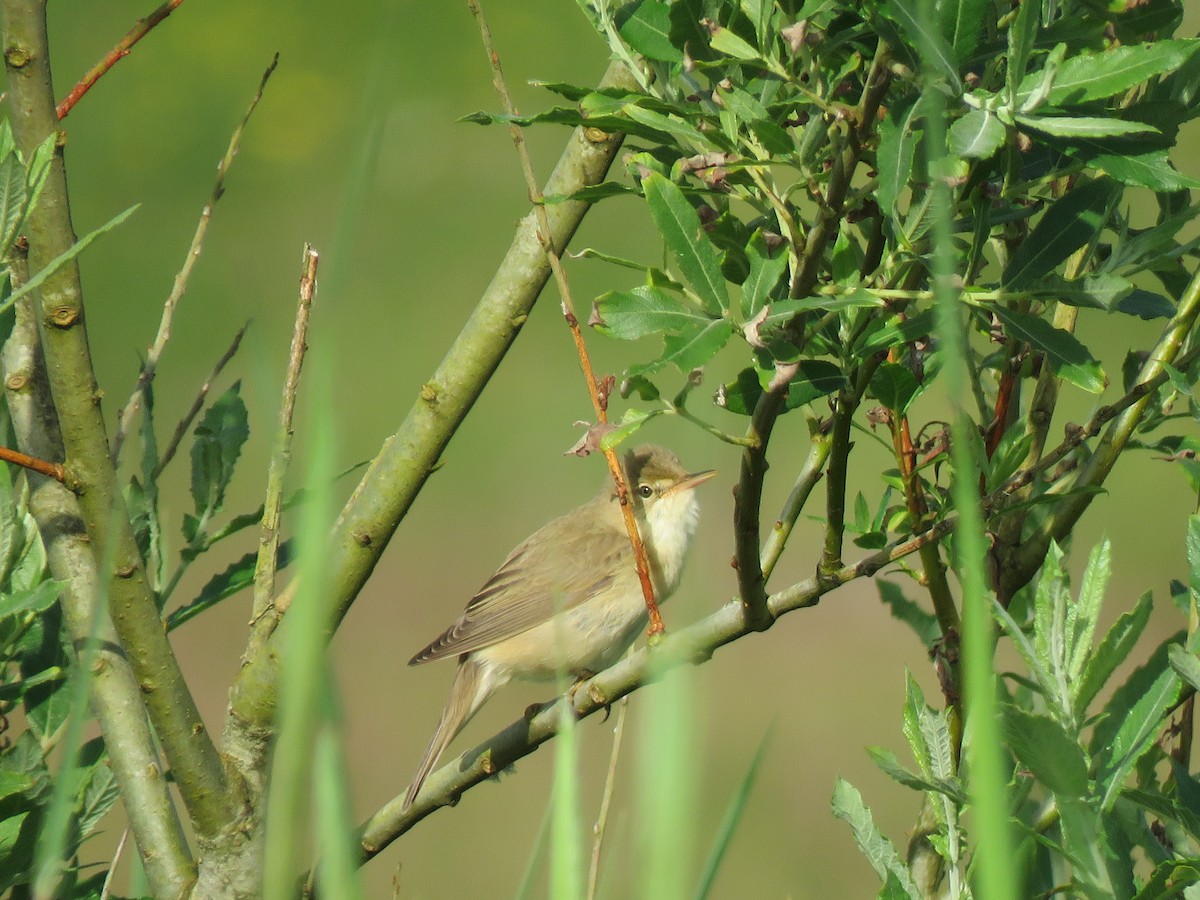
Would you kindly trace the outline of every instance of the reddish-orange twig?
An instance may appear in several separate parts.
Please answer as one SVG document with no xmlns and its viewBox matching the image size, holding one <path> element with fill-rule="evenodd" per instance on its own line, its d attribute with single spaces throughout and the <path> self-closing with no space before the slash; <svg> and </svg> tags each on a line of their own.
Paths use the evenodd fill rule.
<svg viewBox="0 0 1200 900">
<path fill-rule="evenodd" d="M 60 482 L 64 481 L 65 474 L 63 464 L 48 462 L 5 447 L 0 447 L 0 460 L 7 461 L 39 473 Z"/>
<path fill-rule="evenodd" d="M 607 423 L 607 401 L 601 394 L 574 308 L 568 283 L 557 248 L 552 245 L 548 218 L 520 127 L 513 124 L 510 129 L 520 160 L 529 191 L 538 219 L 538 238 L 544 250 L 560 291 L 563 314 L 571 331 L 598 423 Z M 643 592 L 650 620 L 648 634 L 654 636 L 665 631 L 655 595 L 646 553 L 628 497 L 628 491 L 618 458 L 613 450 L 607 448 L 604 453 L 615 484 L 627 531 L 634 552 L 635 566 Z M 505 82 L 499 57 L 478 0 L 466 0 L 477 21 L 493 73 L 493 84 L 509 116 L 516 116 L 516 110 Z"/>
<path fill-rule="evenodd" d="M 180 5 L 184 0 L 168 0 L 147 16 L 138 20 L 131 29 L 93 68 L 88 71 L 56 107 L 56 112 L 59 119 L 65 118 L 73 107 L 108 70 L 131 51 L 132 47 Z"/>
</svg>

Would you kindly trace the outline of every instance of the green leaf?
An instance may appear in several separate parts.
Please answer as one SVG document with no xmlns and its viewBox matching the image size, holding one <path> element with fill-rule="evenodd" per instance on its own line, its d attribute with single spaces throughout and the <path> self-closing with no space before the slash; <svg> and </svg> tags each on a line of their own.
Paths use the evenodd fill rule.
<svg viewBox="0 0 1200 900">
<path fill-rule="evenodd" d="M 42 613 L 55 603 L 63 589 L 63 583 L 51 580 L 47 580 L 30 589 L 8 594 L 0 594 L 0 618 L 28 613 Z"/>
<path fill-rule="evenodd" d="M 879 5 L 879 9 L 887 18 L 896 23 L 908 44 L 917 54 L 929 71 L 938 75 L 953 92 L 955 96 L 961 94 L 961 83 L 953 50 L 940 33 L 928 27 L 929 23 L 921 14 L 917 0 L 884 0 Z"/>
<path fill-rule="evenodd" d="M 1090 553 L 1080 586 L 1067 669 L 1068 684 L 1073 685 L 1072 702 L 1085 666 L 1092 655 L 1092 643 L 1098 622 L 1104 594 L 1111 574 L 1111 544 L 1105 537 Z"/>
<path fill-rule="evenodd" d="M 1171 666 L 1177 674 L 1195 689 L 1200 690 L 1200 660 L 1195 653 L 1190 652 L 1180 645 L 1171 645 L 1168 650 L 1169 660 Z"/>
<path fill-rule="evenodd" d="M 899 415 L 903 415 L 920 386 L 915 376 L 905 365 L 894 363 L 883 363 L 876 371 L 871 380 L 870 385 L 871 390 L 883 406 Z"/>
<path fill-rule="evenodd" d="M 1113 47 L 1102 53 L 1080 53 L 1065 60 L 1059 67 L 1047 100 L 1053 106 L 1076 105 L 1115 96 L 1143 83 L 1153 77 L 1173 71 L 1183 65 L 1200 47 L 1200 39 L 1183 40 L 1161 40 L 1139 45 Z M 1036 88 L 1037 72 L 1024 79 L 1017 94 L 1021 101 Z"/>
<path fill-rule="evenodd" d="M 0 313 L 9 308 L 17 301 L 34 290 L 39 289 L 44 282 L 64 265 L 74 259 L 99 237 L 121 224 L 139 208 L 140 204 L 131 207 L 80 239 L 68 249 L 57 256 L 24 284 L 5 299 L 0 305 Z"/>
<path fill-rule="evenodd" d="M 1183 889 L 1200 881 L 1200 860 L 1193 858 L 1185 859 L 1168 859 L 1158 864 L 1140 891 L 1134 896 L 1133 900 L 1169 900 L 1190 895 Z"/>
<path fill-rule="evenodd" d="M 203 612 L 252 585 L 257 561 L 257 552 L 249 552 L 209 580 L 193 601 L 174 610 L 167 618 L 167 629 L 172 630 Z M 281 572 L 294 558 L 292 540 L 288 539 L 280 544 L 277 551 L 276 570 Z"/>
<path fill-rule="evenodd" d="M 864 357 L 874 353 L 888 350 L 926 337 L 931 334 L 935 326 L 935 310 L 928 309 L 914 315 L 906 316 L 896 316 L 890 319 L 876 331 L 867 333 L 858 346 L 854 347 L 854 351 L 857 356 Z"/>
<path fill-rule="evenodd" d="M 1046 275 L 1031 291 L 1036 297 L 1054 300 L 1078 307 L 1101 309 L 1110 312 L 1121 309 L 1119 304 L 1134 291 L 1133 283 L 1124 278 L 1107 273 L 1098 273 L 1075 279 L 1069 280 Z"/>
<path fill-rule="evenodd" d="M 706 364 L 727 342 L 733 333 L 733 326 L 725 319 L 712 319 L 705 325 L 688 327 L 675 334 L 665 335 L 663 354 L 655 361 L 630 367 L 627 373 L 630 377 L 647 376 L 671 363 L 685 374 Z"/>
<path fill-rule="evenodd" d="M 1161 133 L 1157 128 L 1142 122 L 1100 117 L 1027 116 L 1018 114 L 1015 118 L 1016 123 L 1025 130 L 1035 130 L 1055 137 L 1068 138 L 1109 138 Z"/>
<path fill-rule="evenodd" d="M 739 415 L 751 415 L 764 390 L 754 367 L 747 367 L 739 372 L 735 380 L 723 384 L 717 391 L 714 402 L 717 406 Z"/>
<path fill-rule="evenodd" d="M 641 426 L 661 410 L 649 413 L 632 407 L 625 410 L 619 423 L 600 439 L 600 450 L 613 450 L 639 430 Z"/>
<path fill-rule="evenodd" d="M 1076 716 L 1082 717 L 1090 704 L 1117 668 L 1129 655 L 1149 620 L 1152 609 L 1152 595 L 1147 591 L 1138 600 L 1134 608 L 1122 614 L 1109 630 L 1094 654 L 1087 658 L 1080 680 L 1072 684 Z"/>
<path fill-rule="evenodd" d="M 0 255 L 7 256 L 18 234 L 26 213 L 27 198 L 26 189 L 26 172 L 15 151 L 5 154 L 0 161 Z"/>
<path fill-rule="evenodd" d="M 611 291 L 598 297 L 594 304 L 594 312 L 590 324 L 603 334 L 618 339 L 632 340 L 658 333 L 677 334 L 689 327 L 702 326 L 712 321 L 712 317 L 669 293 L 650 286 L 641 286 L 628 291 Z"/>
<path fill-rule="evenodd" d="M 827 361 L 807 359 L 799 361 L 797 373 L 790 382 L 786 404 L 789 410 L 805 405 L 839 390 L 848 384 L 848 380 L 839 367 Z"/>
<path fill-rule="evenodd" d="M 1146 150 L 1136 150 L 1132 148 L 1126 153 L 1115 152 L 1104 143 L 1090 139 L 1081 139 L 1064 149 L 1073 156 L 1079 157 L 1098 170 L 1125 184 L 1146 187 L 1163 192 L 1200 188 L 1200 180 L 1182 174 L 1172 166 L 1166 148 L 1153 148 Z"/>
<path fill-rule="evenodd" d="M 1007 38 L 1008 48 L 1008 57 L 1006 63 L 1006 91 L 1009 102 L 1009 107 L 1014 109 L 1018 107 L 1016 100 L 1021 82 L 1025 75 L 1040 23 L 1042 4 L 1036 2 L 1020 3 L 1016 16 L 1009 23 Z"/>
<path fill-rule="evenodd" d="M 782 246 L 776 248 L 773 253 L 768 248 L 762 232 L 757 230 L 746 245 L 746 253 L 750 266 L 750 273 L 742 285 L 742 312 L 745 320 L 751 320 L 769 300 L 772 292 L 787 269 L 788 257 Z"/>
<path fill-rule="evenodd" d="M 634 51 L 649 59 L 671 62 L 683 62 L 683 53 L 670 42 L 670 18 L 668 4 L 655 0 L 645 0 L 637 4 L 630 15 L 621 22 L 621 15 L 626 7 L 617 15 L 619 34 Z"/>
<path fill-rule="evenodd" d="M 935 5 L 939 21 L 939 29 L 958 60 L 968 60 L 974 53 L 985 32 L 985 16 L 991 4 L 989 0 L 943 0 Z"/>
<path fill-rule="evenodd" d="M 79 765 L 82 770 L 82 786 L 76 801 L 76 827 L 80 838 L 89 836 L 120 796 L 115 777 L 109 765 L 103 738 L 96 738 L 84 744 L 79 753 Z"/>
<path fill-rule="evenodd" d="M 1102 368 L 1083 344 L 1071 333 L 1055 327 L 1045 320 L 1038 317 L 997 306 L 989 307 L 1001 321 L 1010 338 L 1028 343 L 1031 347 L 1044 353 L 1055 374 L 1086 391 L 1097 394 L 1103 391 L 1106 381 Z"/>
<path fill-rule="evenodd" d="M 717 251 L 705 233 L 695 210 L 677 186 L 657 173 L 650 173 L 643 179 L 642 184 L 652 216 L 669 250 L 675 258 L 681 272 L 704 303 L 706 310 L 714 315 L 719 315 L 730 306 L 726 283 L 722 274 Z"/>
<path fill-rule="evenodd" d="M 1067 734 L 1056 720 L 1048 716 L 1030 712 L 1004 703 L 1001 707 L 1001 725 L 1005 742 L 1023 766 L 1051 791 L 1060 796 L 1071 797 L 1082 797 L 1086 795 L 1089 783 L 1087 762 L 1083 749 Z"/>
<path fill-rule="evenodd" d="M 1169 299 L 1157 293 L 1136 288 L 1117 302 L 1116 309 L 1120 312 L 1146 320 L 1150 320 L 1158 318 L 1169 318 L 1174 315 L 1175 306 Z"/>
<path fill-rule="evenodd" d="M 986 159 L 992 156 L 1004 143 L 1005 135 L 1005 128 L 998 118 L 989 111 L 981 109 L 972 109 L 965 115 L 954 122 L 949 128 L 948 141 L 950 152 L 960 157 Z"/>
<path fill-rule="evenodd" d="M 1012 255 L 1002 275 L 1002 283 L 1009 289 L 1018 290 L 1030 285 L 1039 278 L 1050 273 L 1073 253 L 1096 237 L 1107 220 L 1110 208 L 1121 192 L 1120 186 L 1109 179 L 1098 179 L 1079 184 L 1050 206 L 1038 223 Z"/>
<path fill-rule="evenodd" d="M 899 856 L 894 846 L 879 830 L 870 811 L 863 802 L 861 795 L 854 787 L 839 777 L 836 781 L 832 802 L 832 809 L 835 816 L 845 821 L 850 825 L 859 848 L 881 879 L 886 882 L 892 876 L 911 900 L 919 900 L 920 895 L 906 866 Z"/>
<path fill-rule="evenodd" d="M 249 436 L 248 412 L 239 395 L 241 382 L 237 382 L 210 407 L 194 431 L 194 441 L 191 452 L 192 465 L 191 488 L 196 514 L 202 518 L 220 510 L 242 448 Z"/>
<path fill-rule="evenodd" d="M 927 649 L 931 649 L 942 636 L 941 629 L 936 616 L 908 598 L 898 584 L 880 579 L 875 581 L 881 600 L 889 609 L 893 617 L 909 626 Z"/>
<path fill-rule="evenodd" d="M 901 765 L 892 751 L 868 746 L 867 751 L 878 768 L 890 778 L 903 786 L 916 790 L 944 795 L 959 804 L 966 804 L 968 797 L 957 779 L 926 778 L 905 768 Z"/>
<path fill-rule="evenodd" d="M 1168 664 L 1168 646 L 1180 639 L 1175 637 L 1160 645 L 1147 662 L 1132 673 L 1104 707 L 1104 717 L 1097 725 L 1092 738 L 1091 749 L 1098 762 L 1096 777 L 1097 789 L 1105 808 L 1109 808 L 1121 791 L 1126 776 L 1144 752 L 1153 746 L 1167 710 L 1177 699 L 1181 687 L 1179 678 Z"/>
<path fill-rule="evenodd" d="M 907 185 L 912 173 L 916 150 L 920 135 L 918 124 L 924 117 L 924 106 L 919 95 L 913 95 L 890 108 L 886 117 L 879 125 L 879 146 L 876 156 L 876 166 L 879 173 L 876 195 L 880 207 L 894 217 L 899 216 L 895 206 L 901 192 Z"/>
<path fill-rule="evenodd" d="M 724 55 L 743 60 L 756 60 L 762 58 L 758 50 L 752 46 L 731 30 L 717 25 L 710 36 L 710 47 L 715 51 Z"/>
</svg>

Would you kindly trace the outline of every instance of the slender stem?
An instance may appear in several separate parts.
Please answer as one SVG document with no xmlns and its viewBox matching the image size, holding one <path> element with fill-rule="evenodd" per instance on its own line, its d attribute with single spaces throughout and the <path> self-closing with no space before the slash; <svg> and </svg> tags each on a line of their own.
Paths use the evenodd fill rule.
<svg viewBox="0 0 1200 900">
<path fill-rule="evenodd" d="M 109 622 L 103 621 L 98 636 L 97 665 L 90 678 L 91 709 L 105 740 L 109 764 L 120 790 L 153 894 L 157 897 L 180 897 L 195 878 L 195 867 L 148 722 L 139 684 Z M 81 527 L 77 498 L 59 482 L 34 475 L 29 478 L 29 506 L 45 545 L 50 574 L 65 585 L 59 599 L 65 626 L 73 646 L 84 646 L 89 635 L 101 579 L 93 549 Z M 6 405 L 18 442 L 27 451 L 49 459 L 62 457 L 62 436 L 45 375 L 32 296 L 17 301 L 13 328 L 2 354 Z M 11 260 L 15 287 L 26 280 L 24 260 Z"/>
<path fill-rule="evenodd" d="M 838 393 L 833 419 L 829 464 L 826 481 L 826 523 L 824 545 L 818 571 L 831 574 L 841 568 L 845 525 L 846 485 L 849 452 L 852 446 L 850 436 L 853 415 L 858 405 L 852 391 L 844 390 Z"/>
<path fill-rule="evenodd" d="M 63 464 L 49 462 L 6 447 L 0 447 L 0 460 L 12 463 L 51 478 L 61 483 L 65 476 Z"/>
<path fill-rule="evenodd" d="M 755 444 L 743 450 L 739 480 L 734 490 L 734 516 L 735 558 L 740 600 L 746 611 L 747 620 L 755 630 L 766 630 L 772 621 L 767 602 L 766 582 L 760 555 L 760 516 L 762 492 L 767 468 L 766 450 L 774 423 L 786 399 L 788 383 L 782 380 L 765 392 L 756 405 L 747 435 Z"/>
<path fill-rule="evenodd" d="M 607 397 L 602 396 L 572 302 L 568 279 L 562 267 L 560 254 L 552 239 L 549 220 L 520 126 L 511 125 L 510 132 L 519 157 L 538 225 L 537 235 L 559 288 L 563 315 L 569 327 L 598 422 L 607 423 Z M 640 535 L 620 462 L 614 449 L 602 448 L 615 486 L 649 617 L 648 635 L 659 635 L 665 630 L 656 599 L 645 547 Z M 499 55 L 495 48 L 489 27 L 478 0 L 468 0 L 468 5 L 478 24 L 493 72 L 493 84 L 508 115 L 516 116 L 517 112 L 506 84 Z"/>
<path fill-rule="evenodd" d="M 80 511 L 91 546 L 110 548 L 113 567 L 99 576 L 107 581 L 113 624 L 140 685 L 149 715 L 198 833 L 214 834 L 235 818 L 241 801 L 207 732 L 162 625 L 111 460 L 88 341 L 78 267 L 74 259 L 50 275 L 34 294 L 49 383 L 61 426 L 68 480 L 76 484 Z M 13 132 L 19 147 L 28 154 L 56 129 L 44 0 L 3 0 L 3 43 L 10 90 Z M 57 146 L 41 199 L 30 215 L 27 230 L 31 268 L 40 270 L 75 243 L 61 145 Z"/>
<path fill-rule="evenodd" d="M 621 750 L 625 721 L 628 705 L 628 697 L 623 697 L 617 706 L 617 716 L 613 731 L 613 741 L 600 808 L 593 830 L 593 843 L 587 890 L 587 900 L 595 900 L 599 876 L 603 843 L 615 784 L 616 772 Z"/>
<path fill-rule="evenodd" d="M 763 578 L 768 580 L 783 551 L 791 532 L 811 493 L 821 478 L 832 447 L 832 439 L 826 434 L 818 430 L 813 437 L 811 450 L 765 543 L 761 554 Z"/>
<path fill-rule="evenodd" d="M 198 391 L 191 406 L 177 425 L 153 472 L 153 478 L 157 479 L 175 455 L 183 439 L 186 435 L 192 423 L 203 407 L 204 401 L 221 372 L 237 353 L 250 323 L 246 322 L 238 331 L 225 351 L 215 364 L 209 375 Z"/>
<path fill-rule="evenodd" d="M 251 622 L 255 623 L 271 610 L 274 593 L 284 479 L 290 464 L 294 414 L 301 370 L 307 346 L 308 323 L 315 292 L 319 256 L 309 243 L 304 245 L 298 303 L 284 384 L 275 449 L 269 464 L 257 562 L 255 566 Z M 256 648 L 252 645 L 247 651 L 253 655 Z M 262 636 L 262 641 L 270 634 L 268 629 Z"/>
<path fill-rule="evenodd" d="M 94 84 L 121 59 L 129 54 L 133 46 L 182 4 L 183 0 L 167 0 L 144 18 L 138 20 L 126 35 L 94 66 L 88 71 L 57 106 L 55 112 L 58 119 L 64 119 L 73 107 Z"/>
<path fill-rule="evenodd" d="M 261 99 L 267 82 L 279 62 L 277 53 L 261 78 L 258 88 L 246 112 L 232 134 L 227 150 L 218 166 L 216 180 L 208 202 L 204 207 L 183 264 L 175 277 L 172 289 L 165 303 L 155 339 L 148 351 L 135 386 L 126 404 L 118 414 L 118 423 L 112 444 L 112 460 L 116 465 L 129 427 L 141 405 L 145 390 L 155 377 L 159 360 L 171 335 L 171 327 L 175 311 L 186 290 L 193 268 L 199 258 L 214 208 L 224 192 L 225 179 L 239 148 L 241 138 L 250 118 Z M 174 0 L 176 5 L 183 0 Z"/>
</svg>

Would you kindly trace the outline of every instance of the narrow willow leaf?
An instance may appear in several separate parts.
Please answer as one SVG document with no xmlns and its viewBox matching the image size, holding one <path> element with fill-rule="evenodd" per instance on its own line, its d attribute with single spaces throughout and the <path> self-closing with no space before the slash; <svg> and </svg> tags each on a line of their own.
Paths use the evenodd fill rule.
<svg viewBox="0 0 1200 900">
<path fill-rule="evenodd" d="M 1034 130 L 1057 137 L 1068 138 L 1109 138 L 1162 133 L 1156 128 L 1143 122 L 1101 117 L 1077 117 L 1016 115 L 1015 122 L 1025 130 Z"/>
<path fill-rule="evenodd" d="M 899 856 L 894 846 L 879 830 L 870 811 L 863 802 L 860 793 L 846 781 L 838 777 L 835 784 L 832 805 L 833 815 L 849 823 L 861 851 L 882 880 L 886 882 L 889 877 L 894 877 L 904 891 L 904 896 L 917 900 L 921 896 L 906 866 Z"/>
<path fill-rule="evenodd" d="M 1095 652 L 1087 658 L 1080 680 L 1073 683 L 1074 703 L 1077 716 L 1082 717 L 1090 704 L 1115 670 L 1128 657 L 1149 620 L 1152 609 L 1152 596 L 1148 591 L 1139 598 L 1134 608 L 1122 614 L 1109 630 Z"/>
<path fill-rule="evenodd" d="M 712 321 L 712 317 L 670 293 L 647 286 L 640 286 L 629 291 L 610 291 L 595 300 L 592 324 L 601 333 L 614 338 L 631 340 L 658 333 L 677 334 L 689 327 L 703 326 Z"/>
<path fill-rule="evenodd" d="M 1038 2 L 1020 3 L 1016 16 L 1009 24 L 1007 37 L 1008 45 L 1008 57 L 1006 69 L 1006 89 L 1010 108 L 1018 108 L 1017 98 L 1021 82 L 1024 77 L 1040 23 L 1042 4 Z"/>
<path fill-rule="evenodd" d="M 908 183 L 912 173 L 916 150 L 920 134 L 918 125 L 924 114 L 920 95 L 914 95 L 890 108 L 888 114 L 879 127 L 880 137 L 877 155 L 878 185 L 876 193 L 879 206 L 894 218 L 899 216 L 895 206 L 901 192 Z"/>
<path fill-rule="evenodd" d="M 717 26 L 710 36 L 710 47 L 717 52 L 737 59 L 750 60 L 762 59 L 759 51 L 728 28 Z"/>
<path fill-rule="evenodd" d="M 944 0 L 936 5 L 940 31 L 951 48 L 956 59 L 962 61 L 968 60 L 974 53 L 985 32 L 985 16 L 991 4 L 989 0 Z"/>
<path fill-rule="evenodd" d="M 798 369 L 789 386 L 786 404 L 788 409 L 794 409 L 836 392 L 848 384 L 848 379 L 838 366 L 825 360 L 801 360 L 798 364 Z"/>
<path fill-rule="evenodd" d="M 886 17 L 895 22 L 911 48 L 920 48 L 923 61 L 931 72 L 935 72 L 956 95 L 961 94 L 961 82 L 953 49 L 939 32 L 930 29 L 930 24 L 921 13 L 919 3 L 914 0 L 883 0 L 879 7 Z"/>
<path fill-rule="evenodd" d="M 1091 552 L 1083 575 L 1076 607 L 1077 612 L 1068 665 L 1069 684 L 1076 685 L 1092 652 L 1092 644 L 1100 613 L 1104 595 L 1111 573 L 1111 543 L 1105 537 Z"/>
<path fill-rule="evenodd" d="M 41 613 L 48 609 L 57 599 L 63 587 L 63 582 L 47 580 L 30 589 L 7 594 L 0 594 L 0 618 L 28 613 Z"/>
<path fill-rule="evenodd" d="M 46 279 L 56 272 L 64 265 L 74 259 L 99 237 L 121 224 L 139 208 L 140 204 L 131 207 L 80 239 L 64 252 L 58 255 L 28 281 L 6 298 L 0 305 L 0 312 L 4 311 L 31 291 L 39 289 Z"/>
<path fill-rule="evenodd" d="M 167 629 L 172 630 L 205 611 L 253 584 L 254 571 L 257 560 L 257 552 L 249 552 L 209 580 L 193 601 L 173 611 L 167 618 Z M 277 552 L 276 567 L 280 572 L 293 561 L 293 544 L 289 538 L 281 543 Z"/>
<path fill-rule="evenodd" d="M 632 407 L 625 410 L 619 423 L 600 440 L 600 448 L 605 451 L 616 448 L 640 429 L 642 425 L 655 415 L 655 413 L 649 413 Z"/>
<path fill-rule="evenodd" d="M 1083 182 L 1053 203 L 1011 257 L 1003 272 L 1002 283 L 1010 289 L 1020 289 L 1029 286 L 1041 277 L 1050 273 L 1073 253 L 1093 239 L 1104 225 L 1111 207 L 1122 190 L 1119 185 L 1107 178 Z"/>
<path fill-rule="evenodd" d="M 26 172 L 15 151 L 0 158 L 0 254 L 7 256 L 17 236 L 27 208 L 26 179 Z"/>
<path fill-rule="evenodd" d="M 1183 174 L 1172 166 L 1166 148 L 1154 148 L 1123 153 L 1114 152 L 1103 143 L 1090 139 L 1080 139 L 1074 142 L 1074 148 L 1066 147 L 1066 152 L 1081 157 L 1092 166 L 1124 184 L 1147 187 L 1157 191 L 1171 191 L 1200 188 L 1200 180 Z"/>
<path fill-rule="evenodd" d="M 981 109 L 973 109 L 952 124 L 948 134 L 950 152 L 960 157 L 986 159 L 992 156 L 1005 141 L 1005 128 L 998 118 L 989 111 Z"/>
<path fill-rule="evenodd" d="M 1133 900 L 1167 900 L 1178 897 L 1187 897 L 1190 893 L 1187 888 L 1200 882 L 1200 860 L 1190 859 L 1169 859 L 1158 864 L 1140 891 L 1134 896 Z"/>
<path fill-rule="evenodd" d="M 745 320 L 751 320 L 768 301 L 773 290 L 786 270 L 788 262 L 787 254 L 782 247 L 777 247 L 773 253 L 768 247 L 761 231 L 756 231 L 746 246 L 746 252 L 750 265 L 749 275 L 742 285 L 742 312 Z"/>
<path fill-rule="evenodd" d="M 1162 726 L 1164 717 L 1179 696 L 1181 684 L 1178 675 L 1170 667 L 1164 667 L 1156 678 L 1147 685 L 1138 680 L 1136 692 L 1117 691 L 1121 700 L 1106 705 L 1105 712 L 1111 719 L 1120 723 L 1114 734 L 1099 749 L 1100 766 L 1096 778 L 1097 786 L 1104 808 L 1110 808 L 1120 794 L 1125 778 L 1143 754 L 1153 746 Z M 1125 702 L 1135 696 L 1136 700 L 1132 704 Z M 1144 671 L 1140 669 L 1134 676 Z"/>
<path fill-rule="evenodd" d="M 1003 705 L 1001 723 L 1005 742 L 1023 766 L 1051 791 L 1062 797 L 1084 797 L 1088 790 L 1088 764 L 1083 749 L 1069 736 L 1055 719 L 1009 705 Z"/>
<path fill-rule="evenodd" d="M 1047 99 L 1050 104 L 1061 107 L 1080 104 L 1115 96 L 1152 78 L 1175 70 L 1190 58 L 1200 46 L 1200 39 L 1162 40 L 1144 44 L 1114 47 L 1102 53 L 1081 53 L 1065 60 L 1059 67 Z M 1020 98 L 1035 90 L 1035 73 L 1024 79 L 1018 92 Z"/>
<path fill-rule="evenodd" d="M 921 772 L 928 777 L 932 777 L 932 766 L 930 756 L 930 751 L 921 728 L 921 711 L 927 707 L 922 690 L 910 671 L 906 671 L 906 694 L 903 712 L 903 723 L 902 728 L 911 750 Z"/>
<path fill-rule="evenodd" d="M 903 786 L 916 790 L 944 795 L 957 804 L 967 804 L 967 796 L 957 778 L 949 779 L 927 778 L 911 771 L 900 764 L 895 755 L 891 751 L 875 747 L 868 747 L 867 751 L 878 768 L 890 778 Z"/>
<path fill-rule="evenodd" d="M 1189 587 L 1200 601 L 1200 515 L 1194 514 L 1189 516 L 1185 540 L 1186 555 L 1189 567 Z M 1190 393 L 1190 389 L 1182 392 L 1183 393 Z"/>
<path fill-rule="evenodd" d="M 1023 659 L 1033 678 L 1033 683 L 1043 694 L 1049 703 L 1053 703 L 1057 693 L 1055 679 L 1038 654 L 1033 643 L 1007 610 L 993 596 L 992 601 L 993 614 L 1001 627 L 1008 636 Z"/>
<path fill-rule="evenodd" d="M 730 306 L 726 283 L 722 274 L 717 251 L 703 229 L 696 211 L 676 185 L 657 173 L 651 173 L 643 179 L 642 184 L 653 219 L 682 273 L 705 304 L 706 311 L 718 316 Z"/>
<path fill-rule="evenodd" d="M 1171 645 L 1168 651 L 1170 664 L 1176 673 L 1195 689 L 1200 690 L 1200 660 L 1195 653 L 1190 652 L 1180 645 Z"/>
<path fill-rule="evenodd" d="M 1106 386 L 1106 378 L 1100 365 L 1092 356 L 1089 350 L 1071 333 L 1055 327 L 1045 320 L 1033 315 L 1018 312 L 1001 307 L 990 308 L 1000 320 L 1010 338 L 1028 343 L 1031 347 L 1044 353 L 1055 374 L 1086 391 L 1099 394 Z"/>
<path fill-rule="evenodd" d="M 1108 273 L 1098 273 L 1069 281 L 1052 275 L 1041 279 L 1039 285 L 1032 288 L 1031 292 L 1037 297 L 1055 300 L 1073 306 L 1100 309 L 1110 312 L 1120 310 L 1119 304 L 1134 291 L 1134 285 L 1128 279 Z"/>
</svg>

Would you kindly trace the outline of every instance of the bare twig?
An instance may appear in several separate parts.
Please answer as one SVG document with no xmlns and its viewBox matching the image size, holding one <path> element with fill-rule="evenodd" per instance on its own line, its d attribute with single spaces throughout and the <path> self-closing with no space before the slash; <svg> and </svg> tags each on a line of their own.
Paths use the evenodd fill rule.
<svg viewBox="0 0 1200 900">
<path fill-rule="evenodd" d="M 94 66 L 88 71 L 56 107 L 56 115 L 59 120 L 65 118 L 73 107 L 101 77 L 121 59 L 128 55 L 134 45 L 182 4 L 183 0 L 168 0 L 145 17 L 138 20 L 126 35 Z"/>
<path fill-rule="evenodd" d="M 516 147 L 538 222 L 538 236 L 559 288 L 563 315 L 570 329 L 599 424 L 607 422 L 607 401 L 601 394 L 573 305 L 568 280 L 561 264 L 561 258 L 550 237 L 551 232 L 541 190 L 538 186 L 520 126 L 512 125 L 509 129 Z M 650 620 L 648 635 L 655 636 L 665 631 L 655 596 L 645 549 L 629 499 L 622 469 L 615 450 L 603 449 L 615 485 Z M 468 0 L 468 5 L 477 21 L 493 72 L 493 83 L 507 114 L 514 117 L 517 113 L 505 81 L 498 53 L 495 48 L 489 28 L 478 0 Z"/>
<path fill-rule="evenodd" d="M 203 208 L 184 262 L 176 276 L 170 294 L 165 302 L 156 337 L 149 349 L 133 391 L 118 417 L 117 429 L 113 439 L 111 455 L 114 465 L 117 463 L 124 441 L 133 418 L 140 409 L 145 390 L 155 376 L 159 360 L 171 333 L 171 327 L 175 310 L 186 290 L 191 273 L 200 255 L 204 239 L 216 204 L 224 193 L 224 182 L 239 148 L 242 136 L 250 118 L 261 99 L 267 82 L 279 62 L 277 53 L 262 76 L 257 90 L 245 114 L 232 133 L 226 152 L 218 165 L 216 180 L 208 202 Z M 183 0 L 175 0 L 176 5 Z"/>
<path fill-rule="evenodd" d="M 228 348 L 218 360 L 210 374 L 201 387 L 190 408 L 177 425 L 175 430 L 153 473 L 154 479 L 159 476 L 176 453 L 191 424 L 201 409 L 208 393 L 223 369 L 237 352 L 250 323 L 246 322 L 235 335 Z"/>
<path fill-rule="evenodd" d="M 49 462 L 6 447 L 0 447 L 0 459 L 31 470 L 51 478 L 61 483 L 64 479 L 64 468 L 62 464 Z"/>
<path fill-rule="evenodd" d="M 628 706 L 628 697 L 623 697 L 619 704 L 613 732 L 613 743 L 599 812 L 593 830 L 593 844 L 587 891 L 587 900 L 594 900 L 598 883 L 602 849 L 610 807 L 615 785 L 616 772 L 621 750 L 625 720 Z"/>
<path fill-rule="evenodd" d="M 306 341 L 311 306 L 314 298 L 319 257 L 310 244 L 305 244 L 299 290 L 299 297 L 280 412 L 280 423 L 275 450 L 270 461 L 261 527 L 259 552 L 255 570 L 251 623 L 255 623 L 272 608 L 279 540 L 279 528 L 284 478 L 291 459 L 291 445 L 293 433 L 293 419 L 300 374 L 307 346 Z M 252 646 L 248 652 L 255 652 Z"/>
<path fill-rule="evenodd" d="M 107 900 L 110 894 L 111 884 L 112 878 L 121 859 L 130 833 L 130 829 L 127 825 L 122 833 L 105 877 L 100 895 L 98 900 Z"/>
</svg>

